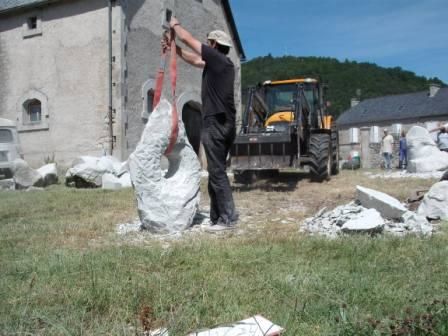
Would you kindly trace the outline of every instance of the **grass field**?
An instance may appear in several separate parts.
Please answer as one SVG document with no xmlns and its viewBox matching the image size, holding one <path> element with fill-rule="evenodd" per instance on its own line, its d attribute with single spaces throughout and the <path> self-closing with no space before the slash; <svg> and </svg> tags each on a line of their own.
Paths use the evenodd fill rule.
<svg viewBox="0 0 448 336">
<path fill-rule="evenodd" d="M 166 326 L 172 335 L 184 335 L 190 331 L 238 320 L 259 314 L 284 327 L 288 335 L 448 335 L 448 240 L 446 224 L 442 224 L 440 232 L 430 238 L 410 236 L 406 238 L 353 236 L 334 240 L 305 236 L 297 232 L 300 222 L 324 206 L 330 208 L 352 201 L 356 183 L 383 191 L 403 200 L 414 190 L 428 188 L 435 180 L 402 179 L 394 180 L 369 179 L 360 171 L 344 172 L 327 183 L 314 184 L 300 177 L 288 177 L 250 187 L 235 188 L 235 199 L 241 214 L 240 231 L 223 235 L 196 234 L 168 241 L 137 233 L 121 236 L 116 233 L 117 224 L 132 221 L 136 216 L 132 189 L 115 192 L 99 190 L 77 190 L 55 185 L 44 192 L 0 192 L 0 335 L 142 335 L 145 330 Z M 207 207 L 208 199 L 204 188 L 201 206 Z"/>
</svg>

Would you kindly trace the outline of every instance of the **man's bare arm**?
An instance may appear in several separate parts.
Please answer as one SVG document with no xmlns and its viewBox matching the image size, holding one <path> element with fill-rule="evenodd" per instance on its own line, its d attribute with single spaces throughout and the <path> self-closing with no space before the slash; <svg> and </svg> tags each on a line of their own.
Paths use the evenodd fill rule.
<svg viewBox="0 0 448 336">
<path fill-rule="evenodd" d="M 186 62 L 196 67 L 200 68 L 204 68 L 205 64 L 205 62 L 203 61 L 201 56 L 193 52 L 188 51 L 176 45 L 176 51 L 177 55 L 183 59 Z"/>
<path fill-rule="evenodd" d="M 200 41 L 193 37 L 193 35 L 180 25 L 179 21 L 174 17 L 172 17 L 170 22 L 170 26 L 175 32 L 177 37 L 197 54 L 200 56 L 202 52 L 202 44 Z"/>
</svg>

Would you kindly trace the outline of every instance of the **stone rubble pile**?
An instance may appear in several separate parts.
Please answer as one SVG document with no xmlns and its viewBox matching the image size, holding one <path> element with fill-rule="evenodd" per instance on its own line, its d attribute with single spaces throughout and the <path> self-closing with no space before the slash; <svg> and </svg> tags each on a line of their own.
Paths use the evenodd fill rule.
<svg viewBox="0 0 448 336">
<path fill-rule="evenodd" d="M 378 234 L 382 232 L 400 236 L 411 233 L 425 235 L 431 235 L 433 231 L 433 227 L 426 218 L 426 214 L 423 210 L 416 213 L 407 210 L 406 207 L 393 197 L 378 191 L 362 187 L 357 185 L 357 200 L 345 205 L 339 206 L 332 210 L 322 209 L 313 217 L 306 219 L 301 227 L 301 232 L 322 235 L 332 238 L 342 234 L 359 233 Z"/>
</svg>

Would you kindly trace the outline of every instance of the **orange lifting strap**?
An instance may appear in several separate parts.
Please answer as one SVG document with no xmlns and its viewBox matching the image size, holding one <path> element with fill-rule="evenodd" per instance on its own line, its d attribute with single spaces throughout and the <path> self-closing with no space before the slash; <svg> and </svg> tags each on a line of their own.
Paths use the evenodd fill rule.
<svg viewBox="0 0 448 336">
<path fill-rule="evenodd" d="M 170 154 L 177 140 L 178 132 L 179 132 L 178 117 L 176 102 L 176 93 L 177 71 L 177 60 L 175 38 L 175 34 L 173 29 L 171 29 L 170 36 L 170 62 L 169 66 L 171 87 L 172 99 L 172 113 L 171 132 L 168 146 L 165 152 L 165 156 L 166 155 Z M 153 110 L 158 103 L 159 103 L 163 86 L 165 69 L 166 61 L 168 55 L 168 51 L 162 51 L 161 58 L 161 62 L 156 79 L 156 83 L 153 102 Z"/>
</svg>

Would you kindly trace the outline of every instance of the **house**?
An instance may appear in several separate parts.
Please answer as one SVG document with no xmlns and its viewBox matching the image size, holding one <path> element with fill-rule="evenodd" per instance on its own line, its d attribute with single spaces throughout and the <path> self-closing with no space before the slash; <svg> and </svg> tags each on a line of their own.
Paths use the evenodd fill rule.
<svg viewBox="0 0 448 336">
<path fill-rule="evenodd" d="M 430 130 L 437 128 L 440 124 L 448 122 L 448 88 L 432 84 L 428 91 L 372 98 L 360 102 L 356 99 L 352 99 L 352 107 L 341 115 L 337 120 L 339 131 L 339 146 L 341 159 L 347 159 L 356 152 L 360 155 L 362 168 L 379 168 L 381 163 L 381 143 L 384 127 L 394 136 L 396 149 L 393 158 L 394 167 L 398 166 L 398 140 L 401 132 L 409 130 L 414 125 L 422 126 Z"/>
<path fill-rule="evenodd" d="M 125 160 L 137 144 L 151 108 L 155 77 L 160 63 L 160 42 L 163 31 L 162 24 L 166 19 L 166 9 L 172 10 L 183 25 L 196 36 L 205 40 L 207 32 L 216 29 L 224 30 L 232 37 L 234 46 L 229 55 L 236 67 L 235 95 L 237 108 L 241 105 L 240 84 L 240 62 L 245 57 L 228 0 L 11 0 L 0 0 L 0 77 L 2 81 L 0 88 L 0 117 L 16 121 L 25 159 L 32 165 L 42 164 L 45 158 L 50 157 L 62 165 L 69 165 L 73 159 L 80 155 L 100 155 L 109 153 L 121 160 Z M 176 103 L 193 146 L 199 147 L 199 138 L 201 101 L 200 97 L 201 71 L 178 61 L 177 99 Z M 163 95 L 170 98 L 170 88 L 166 82 Z"/>
</svg>

